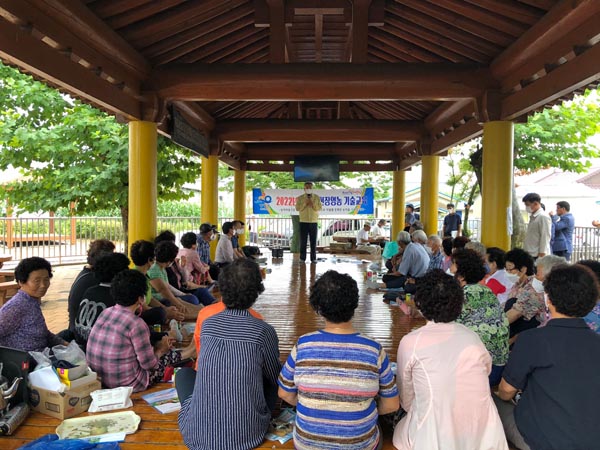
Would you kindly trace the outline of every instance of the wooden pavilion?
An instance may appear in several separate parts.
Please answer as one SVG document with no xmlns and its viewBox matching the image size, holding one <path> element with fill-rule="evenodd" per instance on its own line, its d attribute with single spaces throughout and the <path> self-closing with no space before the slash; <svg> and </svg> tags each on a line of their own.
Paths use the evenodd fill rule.
<svg viewBox="0 0 600 450">
<path fill-rule="evenodd" d="M 342 171 L 394 171 L 394 226 L 400 226 L 404 203 L 404 170 L 421 161 L 423 165 L 421 216 L 429 233 L 435 231 L 439 157 L 454 145 L 483 134 L 484 148 L 482 239 L 486 245 L 509 247 L 507 209 L 510 205 L 512 178 L 512 124 L 538 109 L 567 98 L 598 81 L 600 72 L 600 0 L 91 0 L 0 0 L 0 59 L 130 123 L 130 241 L 154 235 L 156 224 L 146 216 L 156 205 L 156 135 L 160 132 L 188 145 L 203 155 L 202 220 L 217 221 L 217 164 L 220 160 L 236 170 L 235 216 L 244 216 L 245 170 L 290 170 L 294 157 L 326 154 L 340 157 Z"/>
</svg>

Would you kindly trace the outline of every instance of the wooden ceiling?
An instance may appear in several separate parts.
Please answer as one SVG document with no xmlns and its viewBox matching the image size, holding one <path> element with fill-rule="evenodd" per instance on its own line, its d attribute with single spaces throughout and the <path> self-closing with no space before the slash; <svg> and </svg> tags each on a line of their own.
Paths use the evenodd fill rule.
<svg viewBox="0 0 600 450">
<path fill-rule="evenodd" d="M 600 73 L 600 0 L 116 0 L 0 0 L 0 58 L 67 92 L 127 120 L 142 119 L 158 122 L 160 131 L 168 135 L 173 106 L 210 138 L 210 151 L 232 167 L 250 170 L 289 170 L 295 156 L 318 154 L 338 155 L 344 162 L 342 169 L 360 171 L 405 169 L 418 162 L 422 155 L 443 154 L 450 147 L 481 134 L 483 123 L 489 120 L 523 120 L 530 113 L 598 83 Z"/>
</svg>

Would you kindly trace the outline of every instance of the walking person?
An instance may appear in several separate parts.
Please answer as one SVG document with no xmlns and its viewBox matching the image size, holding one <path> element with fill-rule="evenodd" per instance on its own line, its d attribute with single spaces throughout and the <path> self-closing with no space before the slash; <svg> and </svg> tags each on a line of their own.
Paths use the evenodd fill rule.
<svg viewBox="0 0 600 450">
<path fill-rule="evenodd" d="M 297 197 L 295 207 L 299 214 L 300 230 L 300 261 L 305 263 L 307 248 L 307 239 L 310 238 L 310 245 L 311 249 L 310 256 L 312 263 L 316 263 L 317 227 L 319 212 L 322 208 L 321 200 L 318 195 L 312 193 L 313 185 L 312 181 L 304 183 L 304 194 Z"/>
<path fill-rule="evenodd" d="M 549 214 L 551 218 L 553 226 L 553 232 L 552 253 L 557 256 L 563 256 L 568 262 L 570 260 L 573 249 L 574 216 L 570 212 L 570 204 L 565 201 L 561 201 L 556 204 L 556 215 L 552 210 Z"/>
</svg>

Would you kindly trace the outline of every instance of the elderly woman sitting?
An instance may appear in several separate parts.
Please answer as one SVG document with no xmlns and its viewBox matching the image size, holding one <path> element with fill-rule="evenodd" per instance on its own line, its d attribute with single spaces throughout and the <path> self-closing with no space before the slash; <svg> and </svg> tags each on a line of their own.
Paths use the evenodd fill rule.
<svg viewBox="0 0 600 450">
<path fill-rule="evenodd" d="M 348 275 L 329 270 L 317 280 L 311 290 L 310 303 L 315 312 L 325 319 L 324 329 L 301 336 L 291 352 L 279 376 L 279 397 L 298 408 L 294 432 L 294 445 L 295 449 L 326 450 L 342 448 L 353 449 L 370 449 L 381 448 L 382 438 L 377 425 L 378 415 L 394 412 L 399 408 L 397 389 L 386 353 L 380 344 L 356 331 L 351 321 L 359 300 L 357 283 Z"/>
<path fill-rule="evenodd" d="M 544 302 L 544 296 L 542 292 L 537 292 L 533 285 L 534 276 L 534 260 L 528 253 L 521 249 L 514 249 L 506 253 L 505 260 L 505 269 L 508 275 L 508 279 L 514 283 L 508 295 L 508 299 L 504 307 L 510 326 L 510 337 L 511 339 L 523 331 L 529 329 L 538 327 L 545 319 L 546 308 Z"/>
<path fill-rule="evenodd" d="M 58 345 L 68 345 L 65 341 L 48 330 L 41 308 L 41 300 L 48 290 L 52 276 L 51 264 L 43 258 L 37 257 L 22 259 L 15 269 L 15 279 L 19 285 L 20 289 L 0 310 L 0 346 L 9 347 L 25 351 L 42 351 L 47 347 Z"/>
<path fill-rule="evenodd" d="M 417 282 L 415 304 L 428 321 L 426 325 L 409 333 L 401 340 L 397 355 L 397 377 L 401 403 L 407 414 L 395 427 L 393 442 L 397 450 L 455 450 L 508 449 L 501 422 L 491 397 L 488 380 L 492 359 L 477 334 L 457 322 L 463 303 L 463 290 L 454 278 L 449 277 L 440 270 L 433 270 Z"/>
<path fill-rule="evenodd" d="M 465 249 L 458 249 L 453 255 L 453 263 L 450 270 L 454 272 L 454 276 L 463 289 L 465 298 L 462 311 L 456 322 L 461 323 L 479 335 L 481 340 L 492 357 L 492 370 L 489 377 L 489 382 L 492 387 L 498 385 L 501 379 L 501 375 L 508 358 L 508 344 L 509 326 L 508 321 L 498 300 L 491 290 L 486 286 L 479 284 L 485 275 L 485 270 L 481 256 L 473 250 Z"/>
<path fill-rule="evenodd" d="M 179 416 L 179 427 L 185 443 L 191 450 L 232 450 L 253 449 L 262 443 L 268 428 L 277 397 L 277 377 L 281 368 L 279 360 L 278 338 L 273 327 L 250 314 L 249 309 L 255 302 L 264 289 L 258 265 L 250 259 L 238 259 L 222 268 L 219 277 L 219 286 L 226 309 L 204 320 L 200 336 L 201 347 L 198 357 L 198 372 L 186 367 L 176 373 L 176 387 L 182 406 Z"/>
</svg>

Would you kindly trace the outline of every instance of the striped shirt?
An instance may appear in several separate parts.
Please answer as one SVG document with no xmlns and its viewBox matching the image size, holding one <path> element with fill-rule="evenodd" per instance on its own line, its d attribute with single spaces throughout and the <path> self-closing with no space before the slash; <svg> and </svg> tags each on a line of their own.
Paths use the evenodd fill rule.
<svg viewBox="0 0 600 450">
<path fill-rule="evenodd" d="M 295 448 L 301 450 L 328 450 L 342 448 L 346 450 L 373 450 L 380 439 L 377 425 L 378 414 L 375 396 L 394 397 L 398 392 L 386 353 L 377 342 L 359 333 L 351 334 L 335 334 L 322 331 L 316 331 L 299 338 L 279 376 L 279 386 L 286 391 L 298 394 L 297 414 L 294 435 Z"/>
<path fill-rule="evenodd" d="M 277 395 L 277 377 L 281 368 L 279 360 L 278 338 L 272 326 L 254 317 L 246 310 L 227 309 L 203 321 L 200 339 L 201 345 L 198 361 L 198 369 L 192 396 L 183 402 L 179 417 L 179 427 L 185 443 L 191 450 L 240 450 L 253 449 L 261 444 L 268 429 L 271 417 L 271 410 Z"/>
</svg>

